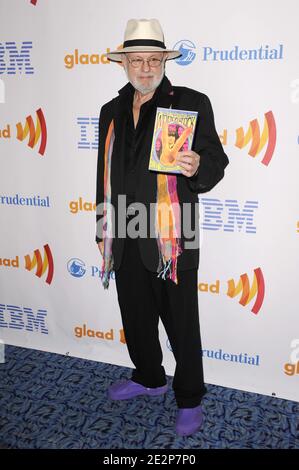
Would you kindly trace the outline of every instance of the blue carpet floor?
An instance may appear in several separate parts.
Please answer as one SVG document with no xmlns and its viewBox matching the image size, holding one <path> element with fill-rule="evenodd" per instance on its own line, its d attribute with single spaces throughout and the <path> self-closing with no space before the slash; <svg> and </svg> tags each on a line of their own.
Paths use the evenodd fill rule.
<svg viewBox="0 0 299 470">
<path fill-rule="evenodd" d="M 0 364 L 0 448 L 27 449 L 228 449 L 292 449 L 299 448 L 298 431 L 298 404 L 294 402 L 225 388 L 219 386 L 207 385 L 208 392 L 203 399 L 205 421 L 201 431 L 190 437 L 178 437 L 174 430 L 176 407 L 172 389 L 164 396 L 155 398 L 139 397 L 133 401 L 113 402 L 107 398 L 107 387 L 116 380 L 130 376 L 130 369 L 96 362 L 10 346 L 6 346 L 6 364 Z"/>
</svg>

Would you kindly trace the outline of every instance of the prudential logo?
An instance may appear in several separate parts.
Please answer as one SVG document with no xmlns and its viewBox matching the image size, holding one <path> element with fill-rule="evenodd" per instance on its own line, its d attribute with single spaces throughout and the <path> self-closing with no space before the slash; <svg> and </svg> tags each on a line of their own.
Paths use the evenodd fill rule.
<svg viewBox="0 0 299 470">
<path fill-rule="evenodd" d="M 179 41 L 174 45 L 174 49 L 179 50 L 183 55 L 175 61 L 179 65 L 188 65 L 192 63 L 196 57 L 205 62 L 220 62 L 253 61 L 253 62 L 260 61 L 265 61 L 284 60 L 284 44 L 256 44 L 252 46 L 245 47 L 238 44 L 234 44 L 225 49 L 220 48 L 216 46 L 207 45 L 203 45 L 197 48 L 197 53 L 194 52 L 195 48 L 195 45 L 192 41 L 184 39 Z"/>
<path fill-rule="evenodd" d="M 267 44 L 268 45 L 261 45 L 251 48 L 243 48 L 239 45 L 235 45 L 228 49 L 218 49 L 213 47 L 207 46 L 202 47 L 202 57 L 201 57 L 203 61 L 266 61 L 279 60 L 283 59 L 283 44 L 280 44 L 275 47 L 271 46 Z"/>
<path fill-rule="evenodd" d="M 71 258 L 67 264 L 67 268 L 69 273 L 74 277 L 75 277 L 79 278 L 84 276 L 86 272 L 86 267 L 85 262 L 77 258 Z"/>
<path fill-rule="evenodd" d="M 189 40 L 184 39 L 186 40 L 181 40 L 175 44 L 173 49 L 175 50 L 179 50 L 180 51 L 182 55 L 177 59 L 176 58 L 176 63 L 183 66 L 190 65 L 194 60 L 196 56 L 196 53 L 194 52 L 195 48 L 195 44 Z"/>
</svg>

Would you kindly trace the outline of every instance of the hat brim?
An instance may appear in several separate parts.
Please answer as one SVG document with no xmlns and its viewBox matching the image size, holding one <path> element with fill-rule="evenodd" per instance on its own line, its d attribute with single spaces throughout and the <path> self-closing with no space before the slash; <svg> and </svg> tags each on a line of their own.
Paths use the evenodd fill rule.
<svg viewBox="0 0 299 470">
<path fill-rule="evenodd" d="M 181 56 L 183 54 L 179 51 L 171 50 L 159 48 L 160 47 L 146 46 L 133 46 L 131 47 L 127 47 L 114 51 L 104 54 L 110 61 L 119 62 L 123 61 L 122 60 L 122 54 L 126 53 L 135 52 L 163 52 L 168 54 L 167 60 L 175 59 Z"/>
</svg>

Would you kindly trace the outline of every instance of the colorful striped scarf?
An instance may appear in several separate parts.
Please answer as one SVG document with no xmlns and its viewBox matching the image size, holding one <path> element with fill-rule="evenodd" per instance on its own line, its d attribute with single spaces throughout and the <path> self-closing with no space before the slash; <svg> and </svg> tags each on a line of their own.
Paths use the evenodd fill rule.
<svg viewBox="0 0 299 470">
<path fill-rule="evenodd" d="M 165 280 L 168 278 L 178 285 L 177 268 L 177 258 L 182 252 L 180 233 L 180 209 L 177 191 L 177 179 L 176 175 L 172 175 L 157 173 L 157 189 L 155 219 L 155 232 L 159 251 L 158 276 Z M 104 246 L 102 266 L 102 283 L 105 289 L 109 288 L 109 283 L 113 267 L 112 240 L 111 191 L 111 163 L 114 140 L 115 141 L 114 124 L 113 119 L 109 126 L 105 142 L 104 163 L 104 193 L 103 236 Z"/>
<path fill-rule="evenodd" d="M 182 251 L 180 239 L 180 209 L 177 191 L 177 179 L 176 175 L 172 175 L 157 173 L 157 193 L 156 214 L 155 221 L 156 235 L 159 251 L 158 277 L 165 279 L 168 277 L 177 284 L 177 259 Z"/>
<path fill-rule="evenodd" d="M 113 147 L 115 136 L 113 119 L 109 126 L 105 142 L 104 161 L 104 199 L 103 222 L 103 237 L 104 245 L 102 265 L 102 282 L 104 289 L 108 289 L 110 278 L 114 263 L 112 253 L 112 244 L 113 240 L 112 235 L 111 192 L 111 166 Z"/>
</svg>

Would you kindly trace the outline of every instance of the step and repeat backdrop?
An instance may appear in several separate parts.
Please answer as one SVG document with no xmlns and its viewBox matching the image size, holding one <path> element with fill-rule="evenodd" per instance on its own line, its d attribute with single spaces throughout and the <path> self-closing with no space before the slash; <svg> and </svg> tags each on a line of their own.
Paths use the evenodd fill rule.
<svg viewBox="0 0 299 470">
<path fill-rule="evenodd" d="M 108 62 L 103 54 L 121 45 L 127 20 L 131 18 L 158 18 L 163 26 L 167 47 L 182 49 L 182 58 L 167 63 L 167 75 L 174 85 L 186 86 L 206 93 L 212 101 L 217 130 L 230 161 L 225 177 L 212 191 L 199 196 L 200 210 L 201 260 L 198 285 L 205 379 L 208 383 L 299 401 L 299 305 L 298 301 L 299 253 L 299 134 L 298 1 L 279 2 L 254 0 L 248 3 L 235 0 L 183 3 L 177 0 L 143 2 L 131 0 L 105 2 L 101 0 L 0 0 L 0 211 L 1 215 L 0 276 L 0 338 L 3 348 L 9 344 L 131 367 L 122 329 L 114 278 L 108 291 L 101 286 L 101 257 L 95 241 L 95 195 L 98 139 L 98 119 L 101 106 L 113 97 L 126 82 L 124 71 L 118 64 Z M 167 373 L 173 375 L 174 361 L 165 332 L 161 326 L 161 340 Z"/>
</svg>

